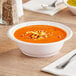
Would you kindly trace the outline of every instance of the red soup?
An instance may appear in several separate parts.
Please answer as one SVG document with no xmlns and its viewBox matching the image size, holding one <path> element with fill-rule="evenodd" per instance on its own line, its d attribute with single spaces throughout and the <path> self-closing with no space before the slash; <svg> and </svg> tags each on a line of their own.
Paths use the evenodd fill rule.
<svg viewBox="0 0 76 76">
<path fill-rule="evenodd" d="M 26 42 L 35 43 L 48 43 L 57 42 L 64 39 L 65 38 L 67 34 L 66 33 L 63 29 L 57 27 L 46 25 L 29 25 L 31 26 L 26 26 L 19 29 L 15 31 L 14 35 L 16 39 Z"/>
</svg>

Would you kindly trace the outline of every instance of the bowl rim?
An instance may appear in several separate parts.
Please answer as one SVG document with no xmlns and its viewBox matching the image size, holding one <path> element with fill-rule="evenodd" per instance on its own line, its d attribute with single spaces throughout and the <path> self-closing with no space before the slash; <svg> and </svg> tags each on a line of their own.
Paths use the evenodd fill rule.
<svg viewBox="0 0 76 76">
<path fill-rule="evenodd" d="M 29 22 L 24 22 L 25 23 L 17 24 L 17 25 L 15 25 L 13 27 L 9 29 L 7 34 L 8 34 L 8 37 L 18 43 L 17 43 L 28 44 L 28 45 L 49 45 L 49 44 L 56 44 L 56 43 L 64 42 L 68 40 L 72 37 L 73 33 L 72 30 L 67 26 L 63 24 L 60 23 L 57 23 L 57 22 L 51 22 L 51 21 L 29 21 Z M 15 27 L 18 27 L 19 25 L 26 24 L 26 23 L 33 23 L 33 22 L 46 22 L 46 23 L 50 23 L 49 25 L 51 25 L 51 23 L 54 23 L 66 27 L 69 31 L 71 33 L 69 34 L 70 35 L 63 39 L 61 40 L 56 42 L 52 42 L 52 43 L 31 43 L 31 42 L 26 42 L 19 40 L 14 37 L 14 35 L 13 35 L 13 31 L 12 31 Z M 14 30 L 14 32 L 18 29 Z M 29 24 L 30 26 L 31 24 Z M 53 25 L 54 27 L 55 25 Z M 22 27 L 19 27 L 22 28 Z M 66 32 L 68 34 L 67 32 Z M 44 24 L 45 25 L 45 24 Z M 48 25 L 48 24 L 47 24 Z M 27 25 L 26 26 L 27 26 Z M 56 26 L 57 27 L 57 26 Z M 60 27 L 59 28 L 60 28 Z M 19 29 L 19 28 L 18 28 Z M 64 29 L 63 29 L 64 30 Z M 11 34 L 12 33 L 12 34 Z"/>
<path fill-rule="evenodd" d="M 71 8 L 76 9 L 76 6 L 73 6 L 67 3 L 68 0 L 64 0 L 65 5 L 66 5 Z"/>
</svg>

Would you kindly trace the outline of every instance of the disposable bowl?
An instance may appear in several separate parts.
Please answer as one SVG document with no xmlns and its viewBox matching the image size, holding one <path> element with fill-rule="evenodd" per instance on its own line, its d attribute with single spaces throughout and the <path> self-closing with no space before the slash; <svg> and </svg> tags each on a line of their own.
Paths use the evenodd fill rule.
<svg viewBox="0 0 76 76">
<path fill-rule="evenodd" d="M 32 57 L 45 57 L 52 56 L 58 53 L 62 47 L 65 41 L 69 40 L 72 36 L 72 32 L 71 29 L 63 24 L 58 23 L 54 22 L 46 21 L 30 21 L 32 22 L 27 22 L 19 24 L 14 26 L 8 31 L 8 35 L 10 39 L 15 40 L 13 41 L 17 42 L 18 46 L 24 54 Z M 67 35 L 66 38 L 60 41 L 51 43 L 34 43 L 24 42 L 19 40 L 14 37 L 14 32 L 18 29 L 26 26 L 30 26 L 28 25 L 48 25 L 58 27 L 66 31 Z"/>
</svg>

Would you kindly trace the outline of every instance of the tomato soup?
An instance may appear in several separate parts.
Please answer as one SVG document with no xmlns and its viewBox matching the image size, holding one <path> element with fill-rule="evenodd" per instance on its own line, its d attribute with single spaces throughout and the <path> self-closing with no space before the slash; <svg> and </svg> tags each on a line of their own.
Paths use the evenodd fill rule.
<svg viewBox="0 0 76 76">
<path fill-rule="evenodd" d="M 56 27 L 48 25 L 29 25 L 31 26 L 26 26 L 19 29 L 15 31 L 14 35 L 16 39 L 26 42 L 35 43 L 48 43 L 57 42 L 64 39 L 67 35 L 65 31 L 63 29 Z"/>
</svg>

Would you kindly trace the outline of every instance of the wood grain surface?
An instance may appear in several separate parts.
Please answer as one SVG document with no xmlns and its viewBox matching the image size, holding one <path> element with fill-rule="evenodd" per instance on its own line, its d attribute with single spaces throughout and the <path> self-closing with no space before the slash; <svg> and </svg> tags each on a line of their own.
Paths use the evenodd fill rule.
<svg viewBox="0 0 76 76">
<path fill-rule="evenodd" d="M 7 33 L 8 29 L 12 27 L 13 26 L 10 26 L 0 25 L 0 76 L 55 76 L 55 75 L 42 72 L 41 71 L 42 68 L 53 62 L 66 54 L 74 49 L 76 49 L 76 16 L 72 15 L 73 14 L 69 11 L 68 7 L 67 9 L 65 9 L 56 14 L 57 15 L 51 16 L 47 15 L 33 12 L 32 11 L 24 10 L 24 20 L 23 20 L 20 22 L 34 21 L 40 20 L 51 21 L 59 22 L 64 24 L 71 28 L 73 32 L 73 36 L 69 41 L 65 42 L 64 46 L 63 47 L 60 51 L 60 53 L 54 56 L 46 58 L 35 58 L 29 57 L 21 53 L 20 49 L 18 49 L 18 48 L 15 42 L 14 42 L 8 38 Z M 26 0 L 23 0 L 23 2 L 26 2 Z"/>
</svg>

